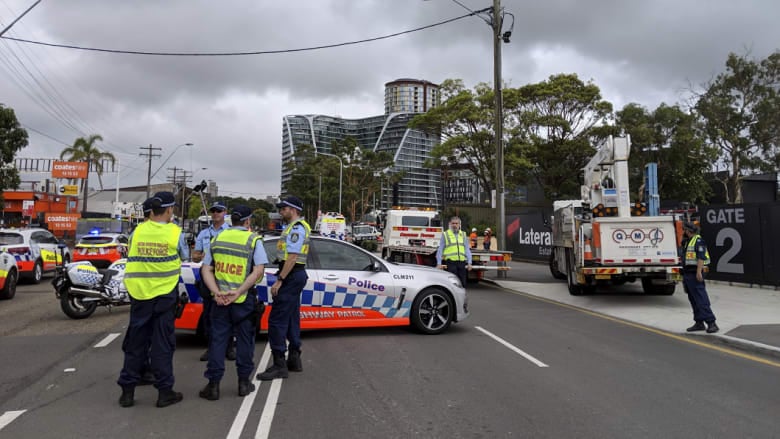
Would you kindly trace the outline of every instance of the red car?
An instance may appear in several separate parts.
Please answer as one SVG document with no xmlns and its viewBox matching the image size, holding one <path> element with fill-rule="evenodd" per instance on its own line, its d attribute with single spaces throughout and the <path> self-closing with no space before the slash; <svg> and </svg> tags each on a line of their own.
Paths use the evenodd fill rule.
<svg viewBox="0 0 780 439">
<path fill-rule="evenodd" d="M 98 233 L 83 236 L 76 245 L 73 254 L 73 261 L 88 261 L 98 268 L 106 268 L 116 261 L 127 257 L 128 247 L 128 236 L 123 234 L 115 233 Z"/>
</svg>

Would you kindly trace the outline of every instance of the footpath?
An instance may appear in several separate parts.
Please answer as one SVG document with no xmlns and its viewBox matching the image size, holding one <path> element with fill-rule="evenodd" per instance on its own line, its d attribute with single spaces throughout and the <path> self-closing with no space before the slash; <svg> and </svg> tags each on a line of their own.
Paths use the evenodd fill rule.
<svg viewBox="0 0 780 439">
<path fill-rule="evenodd" d="M 712 337 L 725 344 L 774 356 L 780 358 L 780 291 L 773 287 L 763 287 L 731 284 L 718 281 L 707 281 L 707 289 L 720 331 L 714 335 L 701 332 L 688 333 L 684 330 L 693 324 L 691 307 L 680 282 L 673 296 L 660 296 L 644 295 L 640 282 L 628 283 L 623 286 L 600 289 L 594 295 L 570 296 L 565 281 L 554 280 L 544 264 L 511 261 L 505 277 L 494 271 L 485 272 L 485 280 L 507 289 L 592 311 L 669 332 L 691 336 Z"/>
</svg>

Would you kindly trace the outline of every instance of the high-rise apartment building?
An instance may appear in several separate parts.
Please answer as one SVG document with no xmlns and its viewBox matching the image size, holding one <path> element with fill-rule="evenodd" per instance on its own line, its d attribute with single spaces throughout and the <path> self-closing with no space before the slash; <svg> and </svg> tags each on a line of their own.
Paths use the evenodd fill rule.
<svg viewBox="0 0 780 439">
<path fill-rule="evenodd" d="M 394 204 L 406 206 L 441 206 L 440 171 L 422 166 L 432 149 L 440 140 L 438 136 L 409 128 L 408 123 L 417 114 L 439 105 L 440 99 L 438 86 L 428 81 L 409 79 L 400 79 L 385 84 L 385 114 L 358 119 L 347 119 L 324 115 L 288 115 L 283 117 L 282 148 L 282 192 L 286 193 L 286 185 L 292 174 L 284 169 L 284 164 L 294 159 L 297 145 L 312 145 L 317 152 L 330 153 L 333 142 L 349 137 L 356 139 L 362 148 L 379 152 L 385 151 L 392 155 L 394 163 L 389 173 L 403 173 L 403 179 L 394 187 L 383 187 L 376 206 L 384 209 Z"/>
</svg>

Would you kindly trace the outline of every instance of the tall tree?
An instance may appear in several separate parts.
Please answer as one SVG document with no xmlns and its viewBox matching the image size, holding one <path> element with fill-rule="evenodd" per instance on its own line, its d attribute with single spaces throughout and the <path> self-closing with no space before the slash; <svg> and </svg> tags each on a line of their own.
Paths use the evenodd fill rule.
<svg viewBox="0 0 780 439">
<path fill-rule="evenodd" d="M 343 187 L 343 199 L 345 211 L 341 213 L 350 221 L 359 221 L 366 212 L 366 208 L 372 196 L 380 190 L 380 171 L 393 165 L 393 158 L 388 152 L 377 152 L 367 149 L 363 149 L 354 137 L 346 137 L 334 142 L 332 146 L 332 153 L 342 158 L 344 164 Z"/>
<path fill-rule="evenodd" d="M 698 132 L 696 117 L 684 111 L 678 106 L 668 106 L 662 102 L 652 113 L 638 104 L 629 103 L 616 113 L 616 125 L 620 133 L 630 135 L 632 144 L 629 160 L 630 185 L 635 199 L 640 199 L 644 188 L 644 170 L 646 163 L 655 162 L 658 166 L 658 189 L 661 200 L 685 201 L 695 203 L 705 203 L 710 189 L 705 177 L 717 155 L 717 150 L 706 145 Z"/>
<path fill-rule="evenodd" d="M 612 103 L 602 99 L 599 87 L 591 82 L 585 83 L 575 74 L 559 74 L 550 76 L 548 80 L 507 90 L 503 101 L 509 108 L 509 117 L 516 120 L 516 124 L 507 128 L 511 136 L 510 145 L 525 160 L 531 163 L 531 167 L 518 169 L 517 176 L 526 183 L 533 178 L 542 188 L 548 199 L 580 198 L 581 178 L 578 171 L 587 163 L 595 151 L 593 146 L 612 130 L 607 124 L 612 118 Z"/>
<path fill-rule="evenodd" d="M 490 85 L 483 83 L 477 85 L 473 91 L 466 89 L 461 79 L 447 79 L 440 85 L 441 105 L 415 117 L 410 123 L 410 127 L 441 136 L 442 142 L 431 151 L 430 158 L 425 164 L 431 168 L 442 169 L 455 165 L 464 166 L 473 173 L 485 190 L 489 191 L 495 189 L 496 153 L 494 123 L 495 106 L 493 89 Z M 508 108 L 506 99 L 503 107 Z"/>
<path fill-rule="evenodd" d="M 97 134 L 93 134 L 86 138 L 81 137 L 76 139 L 72 146 L 65 148 L 61 153 L 60 158 L 69 160 L 86 162 L 88 169 L 94 168 L 98 176 L 101 190 L 103 189 L 102 176 L 104 170 L 103 165 L 103 161 L 110 161 L 113 165 L 116 160 L 113 154 L 101 151 L 94 143 L 98 141 L 103 141 L 103 137 Z M 88 187 L 89 171 L 86 177 L 82 182 L 82 190 L 84 197 L 82 213 L 87 213 L 88 195 Z"/>
<path fill-rule="evenodd" d="M 726 62 L 726 70 L 705 86 L 706 90 L 698 96 L 695 109 L 701 119 L 703 133 L 707 140 L 720 150 L 720 159 L 717 163 L 718 170 L 725 171 L 722 181 L 728 203 L 741 203 L 743 199 L 742 192 L 742 178 L 749 173 L 759 171 L 775 171 L 780 161 L 780 102 L 778 86 L 780 82 L 780 51 L 776 51 L 761 62 L 731 53 Z"/>
<path fill-rule="evenodd" d="M 13 109 L 0 104 L 0 203 L 3 203 L 3 192 L 7 189 L 15 189 L 19 187 L 20 183 L 20 178 L 17 170 L 13 164 L 14 159 L 17 152 L 28 145 L 28 135 L 25 129 L 20 126 Z"/>
</svg>

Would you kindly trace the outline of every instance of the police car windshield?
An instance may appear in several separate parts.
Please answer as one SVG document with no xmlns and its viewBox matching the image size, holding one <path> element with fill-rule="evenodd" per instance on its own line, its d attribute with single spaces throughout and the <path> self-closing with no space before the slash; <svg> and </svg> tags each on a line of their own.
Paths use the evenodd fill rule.
<svg viewBox="0 0 780 439">
<path fill-rule="evenodd" d="M 88 236 L 86 237 L 82 237 L 79 244 L 91 245 L 102 244 L 107 244 L 113 241 L 113 237 L 103 236 Z"/>
<path fill-rule="evenodd" d="M 0 232 L 0 244 L 6 245 L 10 245 L 23 244 L 24 242 L 23 236 L 21 234 L 15 233 Z"/>
<path fill-rule="evenodd" d="M 403 216 L 401 224 L 403 226 L 407 226 L 428 227 L 429 225 L 429 218 L 425 216 Z"/>
</svg>

